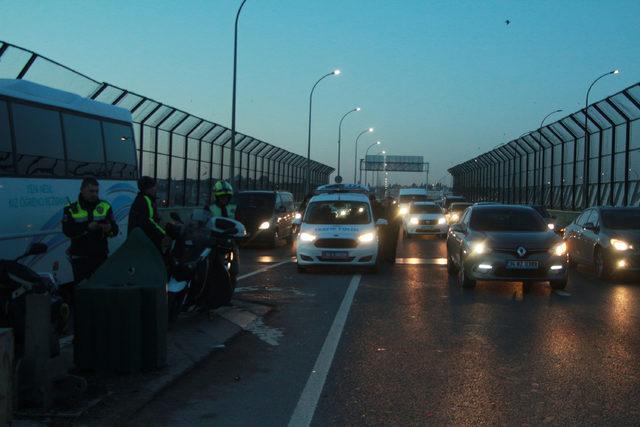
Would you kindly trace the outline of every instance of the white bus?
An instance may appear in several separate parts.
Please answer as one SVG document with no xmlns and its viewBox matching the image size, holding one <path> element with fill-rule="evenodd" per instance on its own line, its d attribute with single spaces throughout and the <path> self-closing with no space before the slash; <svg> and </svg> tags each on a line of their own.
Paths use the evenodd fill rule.
<svg viewBox="0 0 640 427">
<path fill-rule="evenodd" d="M 77 200 L 82 177 L 93 176 L 100 181 L 100 197 L 110 202 L 121 233 L 110 242 L 111 253 L 126 239 L 128 212 L 137 191 L 138 170 L 131 115 L 128 110 L 84 98 L 77 95 L 22 80 L 0 79 L 0 259 L 16 258 L 35 242 L 47 243 L 49 249 L 46 254 L 29 258 L 25 262 L 37 272 L 54 272 L 60 284 L 74 280 L 66 254 L 70 242 L 61 232 L 61 220 L 64 207 L 71 201 Z"/>
</svg>

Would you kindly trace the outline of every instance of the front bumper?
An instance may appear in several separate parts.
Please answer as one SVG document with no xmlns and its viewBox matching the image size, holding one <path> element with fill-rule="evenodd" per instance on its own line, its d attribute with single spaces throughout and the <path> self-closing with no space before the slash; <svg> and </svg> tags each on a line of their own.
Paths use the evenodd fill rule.
<svg viewBox="0 0 640 427">
<path fill-rule="evenodd" d="M 438 235 L 447 234 L 449 226 L 447 224 L 427 225 L 419 225 L 405 224 L 405 230 L 407 234 L 418 235 Z"/>
<path fill-rule="evenodd" d="M 611 264 L 612 270 L 615 272 L 622 272 L 626 271 L 633 272 L 640 272 L 640 253 L 636 252 L 627 252 L 609 251 L 609 260 Z"/>
<path fill-rule="evenodd" d="M 566 280 L 568 276 L 568 265 L 566 256 L 557 256 L 546 253 L 533 254 L 525 258 L 517 258 L 514 254 L 493 252 L 492 253 L 480 255 L 470 255 L 465 258 L 464 265 L 466 276 L 473 280 L 502 281 L 553 281 Z M 534 269 L 516 269 L 507 267 L 508 261 L 537 261 L 538 267 Z M 488 266 L 492 268 L 485 268 Z"/>
<path fill-rule="evenodd" d="M 303 266 L 318 266 L 322 265 L 333 266 L 372 266 L 376 264 L 378 253 L 378 243 L 374 242 L 365 244 L 361 244 L 355 248 L 316 248 L 313 242 L 302 242 L 298 239 L 296 255 L 298 265 Z M 345 257 L 340 259 L 333 257 L 327 258 L 325 255 L 332 252 L 347 253 Z"/>
</svg>

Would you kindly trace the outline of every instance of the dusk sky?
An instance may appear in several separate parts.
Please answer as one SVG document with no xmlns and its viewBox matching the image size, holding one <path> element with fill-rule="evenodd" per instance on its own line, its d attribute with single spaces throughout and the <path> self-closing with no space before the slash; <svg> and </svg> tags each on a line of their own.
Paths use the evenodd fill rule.
<svg viewBox="0 0 640 427">
<path fill-rule="evenodd" d="M 365 146 L 379 139 L 390 155 L 423 155 L 431 165 L 430 182 L 440 179 L 451 166 L 538 127 L 541 119 L 556 108 L 569 113 L 583 107 L 585 91 L 595 77 L 617 67 L 622 73 L 601 80 L 591 93 L 594 101 L 640 81 L 640 1 L 512 1 L 248 0 L 240 20 L 237 130 L 306 156 L 308 93 L 318 77 L 339 67 L 341 76 L 327 78 L 318 86 L 314 100 L 312 158 L 336 167 L 338 122 L 343 113 L 359 105 L 364 111 L 350 115 L 343 126 L 343 176 L 352 177 L 355 135 L 370 125 L 376 132 L 361 138 L 362 156 Z M 110 82 L 230 127 L 233 26 L 239 0 L 191 1 L 60 1 L 0 0 L 0 39 L 35 51 L 99 80 Z M 403 182 L 420 181 L 417 175 L 394 174 L 392 180 Z"/>
</svg>

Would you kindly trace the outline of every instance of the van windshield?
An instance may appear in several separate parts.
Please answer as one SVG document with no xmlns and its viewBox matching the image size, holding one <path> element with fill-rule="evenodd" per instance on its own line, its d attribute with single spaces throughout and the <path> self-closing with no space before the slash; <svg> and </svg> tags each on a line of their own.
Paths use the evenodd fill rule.
<svg viewBox="0 0 640 427">
<path fill-rule="evenodd" d="M 275 202 L 275 195 L 272 193 L 239 193 L 237 196 L 237 208 L 239 212 L 254 212 L 260 214 L 273 213 Z"/>
<path fill-rule="evenodd" d="M 363 202 L 341 201 L 324 201 L 311 203 L 307 208 L 305 212 L 304 222 L 310 224 L 331 224 L 358 225 L 369 224 L 371 221 L 369 205 Z"/>
<path fill-rule="evenodd" d="M 404 194 L 399 196 L 399 202 L 401 203 L 422 202 L 428 201 L 427 195 L 419 194 Z"/>
</svg>

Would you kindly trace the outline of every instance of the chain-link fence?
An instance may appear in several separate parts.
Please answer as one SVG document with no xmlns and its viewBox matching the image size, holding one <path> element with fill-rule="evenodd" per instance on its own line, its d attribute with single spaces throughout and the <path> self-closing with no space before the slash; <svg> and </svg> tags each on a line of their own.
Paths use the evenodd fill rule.
<svg viewBox="0 0 640 427">
<path fill-rule="evenodd" d="M 231 134 L 230 129 L 142 95 L 137 94 L 110 84 L 97 81 L 68 67 L 23 48 L 0 41 L 0 78 L 23 79 L 70 92 L 105 103 L 125 108 L 132 113 L 139 164 L 139 174 L 157 177 L 159 185 L 158 197 L 167 205 L 195 206 L 211 202 L 211 185 L 217 179 L 230 179 L 239 190 L 255 189 L 291 191 L 298 200 L 303 196 L 306 165 L 306 158 L 250 136 L 236 132 L 236 170 L 233 178 L 229 166 Z M 312 160 L 311 165 L 311 188 L 327 183 L 333 168 Z"/>
<path fill-rule="evenodd" d="M 590 105 L 553 123 L 531 132 L 479 156 L 448 169 L 453 177 L 453 190 L 475 201 L 494 201 L 510 203 L 540 204 L 551 208 L 578 210 L 593 205 L 640 206 L 640 82 Z M 585 119 L 587 126 L 587 143 L 585 146 Z"/>
</svg>

